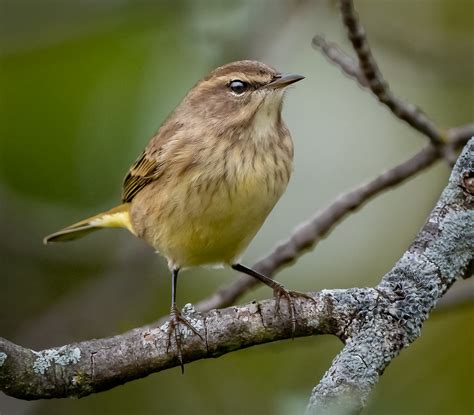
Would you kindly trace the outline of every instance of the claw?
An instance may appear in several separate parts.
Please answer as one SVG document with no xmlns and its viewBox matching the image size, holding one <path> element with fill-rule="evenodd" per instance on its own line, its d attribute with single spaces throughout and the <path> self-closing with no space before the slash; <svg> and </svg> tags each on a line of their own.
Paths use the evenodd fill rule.
<svg viewBox="0 0 474 415">
<path fill-rule="evenodd" d="M 287 290 L 283 285 L 253 269 L 247 267 L 239 263 L 236 263 L 231 266 L 235 270 L 246 274 L 255 278 L 273 289 L 273 291 L 275 298 L 275 314 L 280 314 L 280 300 L 283 295 L 286 298 L 288 302 L 289 309 L 292 326 L 292 337 L 293 339 L 296 329 L 296 313 L 293 298 L 300 297 L 312 300 L 315 304 L 317 302 L 310 296 L 306 294 L 294 291 Z"/>
<path fill-rule="evenodd" d="M 176 307 L 172 307 L 170 317 L 168 328 L 168 340 L 166 349 L 168 354 L 172 341 L 171 341 L 173 335 L 175 340 L 176 345 L 177 355 L 180 365 L 182 373 L 184 374 L 184 365 L 181 346 L 182 344 L 180 325 L 181 324 L 185 326 L 189 329 L 203 341 L 204 341 L 203 336 L 192 325 L 186 318 L 182 316 L 181 312 Z"/>
<path fill-rule="evenodd" d="M 283 285 L 279 284 L 274 288 L 275 304 L 275 313 L 280 315 L 280 301 L 281 297 L 285 297 L 288 302 L 289 309 L 292 328 L 292 339 L 294 339 L 296 328 L 296 315 L 297 313 L 295 308 L 294 299 L 299 297 L 308 299 L 316 303 L 316 301 L 310 296 L 304 293 L 299 292 L 287 290 Z"/>
</svg>

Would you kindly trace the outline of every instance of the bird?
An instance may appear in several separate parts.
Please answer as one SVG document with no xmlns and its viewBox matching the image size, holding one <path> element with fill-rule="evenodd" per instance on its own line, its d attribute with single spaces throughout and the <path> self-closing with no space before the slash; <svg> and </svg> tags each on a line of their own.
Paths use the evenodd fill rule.
<svg viewBox="0 0 474 415">
<path fill-rule="evenodd" d="M 288 301 L 293 334 L 295 330 L 295 315 L 294 298 L 305 294 L 288 290 L 281 284 L 241 263 L 242 255 L 287 187 L 292 171 L 294 149 L 290 133 L 282 118 L 282 108 L 286 87 L 304 79 L 302 75 L 280 73 L 272 67 L 258 61 L 242 60 L 220 66 L 198 81 L 165 120 L 136 161 L 132 165 L 123 182 L 122 202 L 118 206 L 69 226 L 44 238 L 44 244 L 74 240 L 102 228 L 124 228 L 145 241 L 157 252 L 166 258 L 172 279 L 171 309 L 168 330 L 168 347 L 175 338 L 178 359 L 183 371 L 180 324 L 185 325 L 202 339 L 201 335 L 182 314 L 176 303 L 177 280 L 180 270 L 198 266 L 228 266 L 237 271 L 252 276 L 273 289 L 277 306 L 283 296 Z"/>
</svg>

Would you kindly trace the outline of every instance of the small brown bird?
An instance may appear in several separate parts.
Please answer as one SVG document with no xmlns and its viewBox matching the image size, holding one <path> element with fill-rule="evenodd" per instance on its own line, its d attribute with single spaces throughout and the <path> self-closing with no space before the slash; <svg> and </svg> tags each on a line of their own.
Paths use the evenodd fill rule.
<svg viewBox="0 0 474 415">
<path fill-rule="evenodd" d="M 122 204 L 110 210 L 70 226 L 45 238 L 44 243 L 73 240 L 100 228 L 123 227 L 144 240 L 167 259 L 172 276 L 172 293 L 168 343 L 174 333 L 179 361 L 183 366 L 179 323 L 188 326 L 195 334 L 200 335 L 182 315 L 176 305 L 177 274 L 181 269 L 202 265 L 229 265 L 234 269 L 256 278 L 272 288 L 277 299 L 284 297 L 289 301 L 293 333 L 295 329 L 295 313 L 293 297 L 305 295 L 286 290 L 282 285 L 240 263 L 241 256 L 286 188 L 292 170 L 293 148 L 290 134 L 281 117 L 282 104 L 285 87 L 304 78 L 299 75 L 283 75 L 271 67 L 257 61 L 238 61 L 217 68 L 193 87 L 152 138 L 144 151 L 132 166 L 124 181 Z"/>
</svg>

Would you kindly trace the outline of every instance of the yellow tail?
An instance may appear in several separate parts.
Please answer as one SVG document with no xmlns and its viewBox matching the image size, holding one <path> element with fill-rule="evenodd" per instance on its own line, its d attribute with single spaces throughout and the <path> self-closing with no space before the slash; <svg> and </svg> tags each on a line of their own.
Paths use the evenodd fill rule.
<svg viewBox="0 0 474 415">
<path fill-rule="evenodd" d="M 44 244 L 55 242 L 63 242 L 77 239 L 82 237 L 101 228 L 125 228 L 134 233 L 131 223 L 129 213 L 129 208 L 130 204 L 126 203 L 113 208 L 109 210 L 69 226 L 59 231 L 47 236 L 43 240 Z"/>
</svg>

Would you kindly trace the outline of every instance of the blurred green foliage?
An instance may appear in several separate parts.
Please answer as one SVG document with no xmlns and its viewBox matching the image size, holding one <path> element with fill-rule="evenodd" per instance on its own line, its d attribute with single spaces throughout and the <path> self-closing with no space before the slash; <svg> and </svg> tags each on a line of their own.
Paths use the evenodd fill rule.
<svg viewBox="0 0 474 415">
<path fill-rule="evenodd" d="M 115 204 L 120 198 L 122 177 L 158 126 L 191 86 L 215 66 L 235 59 L 254 58 L 307 76 L 306 80 L 289 92 L 284 115 L 294 136 L 296 148 L 295 171 L 290 187 L 249 250 L 247 263 L 266 253 L 296 225 L 341 192 L 404 159 L 423 145 L 423 137 L 407 128 L 310 48 L 311 36 L 322 31 L 347 46 L 334 2 L 301 0 L 191 1 L 134 1 L 0 0 L 0 227 L 1 291 L 0 335 L 28 346 L 40 348 L 93 337 L 111 335 L 152 321 L 168 312 L 170 285 L 165 263 L 140 241 L 121 231 L 107 231 L 65 246 L 43 247 L 40 238 L 53 230 Z M 267 345 L 188 365 L 184 377 L 175 369 L 81 400 L 46 401 L 26 403 L 0 395 L 1 414 L 127 414 L 131 413 L 282 414 L 301 412 L 311 391 L 341 346 L 336 338 L 316 337 Z M 469 0 L 367 1 L 356 2 L 383 71 L 395 91 L 421 107 L 444 127 L 472 121 L 474 96 L 473 2 Z M 419 229 L 445 183 L 450 169 L 440 165 L 396 190 L 386 194 L 343 223 L 317 249 L 277 277 L 288 286 L 300 290 L 373 285 L 392 266 Z M 461 414 L 473 412 L 473 303 L 436 313 L 427 323 L 421 338 L 392 363 L 382 378 L 367 414 Z M 195 302 L 236 278 L 230 271 L 191 270 L 183 276 L 178 296 L 179 303 Z M 240 301 L 271 296 L 268 289 L 260 288 Z"/>
</svg>

